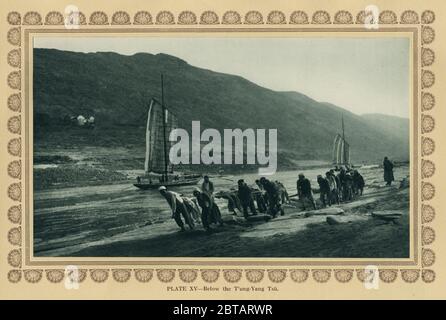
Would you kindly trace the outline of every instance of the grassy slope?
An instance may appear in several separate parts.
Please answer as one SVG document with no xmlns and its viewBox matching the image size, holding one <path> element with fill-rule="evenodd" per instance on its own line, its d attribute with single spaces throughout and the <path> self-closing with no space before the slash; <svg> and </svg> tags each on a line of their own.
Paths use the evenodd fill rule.
<svg viewBox="0 0 446 320">
<path fill-rule="evenodd" d="M 346 133 L 352 148 L 353 161 L 380 160 L 384 154 L 397 158 L 407 158 L 407 148 L 401 147 L 398 139 L 381 132 L 363 118 L 340 108 L 317 102 L 296 92 L 276 92 L 259 86 L 240 77 L 196 68 L 177 58 L 166 55 L 136 54 L 132 56 L 124 56 L 113 53 L 91 53 L 87 54 L 44 49 L 34 49 L 34 82 L 35 137 L 36 145 L 40 147 L 84 145 L 117 146 L 144 146 L 147 103 L 150 98 L 160 96 L 159 76 L 162 72 L 165 76 L 166 103 L 179 117 L 181 127 L 188 129 L 192 120 L 200 120 L 203 128 L 279 128 L 279 150 L 286 159 L 330 159 L 333 137 L 340 129 L 340 119 L 343 112 L 346 125 Z M 61 125 L 61 118 L 80 114 L 96 116 L 97 127 L 93 130 L 78 130 Z"/>
<path fill-rule="evenodd" d="M 393 136 L 396 140 L 397 139 L 401 140 L 401 144 L 403 144 L 409 147 L 410 130 L 410 126 L 409 119 L 395 116 L 391 116 L 379 114 L 364 114 L 360 116 L 366 120 L 376 128 L 384 133 L 389 136 Z"/>
</svg>

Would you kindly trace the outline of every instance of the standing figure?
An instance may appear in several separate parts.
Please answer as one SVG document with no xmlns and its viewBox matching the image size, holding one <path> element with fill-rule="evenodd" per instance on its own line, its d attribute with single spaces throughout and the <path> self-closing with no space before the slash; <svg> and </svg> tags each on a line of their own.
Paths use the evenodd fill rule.
<svg viewBox="0 0 446 320">
<path fill-rule="evenodd" d="M 254 203 L 251 188 L 245 183 L 243 179 L 239 179 L 241 180 L 238 180 L 238 196 L 240 200 L 243 211 L 244 217 L 247 218 L 248 216 L 248 206 L 251 211 L 253 215 L 257 215 L 257 212 Z"/>
<path fill-rule="evenodd" d="M 354 190 L 356 195 L 362 195 L 365 184 L 364 179 L 360 173 L 356 170 L 354 170 L 353 175 L 353 180 Z"/>
<path fill-rule="evenodd" d="M 172 217 L 176 222 L 181 229 L 181 231 L 185 231 L 184 224 L 181 218 L 181 214 L 184 219 L 186 224 L 188 224 L 191 230 L 195 228 L 192 220 L 182 198 L 180 194 L 172 191 L 168 191 L 165 186 L 161 186 L 158 190 L 159 190 L 160 194 L 165 198 L 169 205 L 172 211 Z"/>
<path fill-rule="evenodd" d="M 206 174 L 203 178 L 204 180 L 201 186 L 201 190 L 202 192 L 206 192 L 209 196 L 212 196 L 214 191 L 214 186 L 212 182 L 210 181 L 208 176 Z"/>
<path fill-rule="evenodd" d="M 389 157 L 384 157 L 383 165 L 384 171 L 384 181 L 385 181 L 387 186 L 390 186 L 392 182 L 393 181 L 394 181 L 393 167 L 394 167 L 393 163 L 387 158 Z"/>
<path fill-rule="evenodd" d="M 316 210 L 316 205 L 313 196 L 310 182 L 302 173 L 300 174 L 296 184 L 297 186 L 297 192 L 300 200 L 303 206 L 303 209 L 306 210 L 305 204 L 305 200 L 309 200 L 311 203 L 314 210 Z"/>
<path fill-rule="evenodd" d="M 324 207 L 328 206 L 331 206 L 331 198 L 330 193 L 331 193 L 329 181 L 326 179 L 321 176 L 323 175 L 318 175 L 317 177 L 317 181 L 319 185 L 320 191 L 320 199 Z"/>
<path fill-rule="evenodd" d="M 280 195 L 276 185 L 275 184 L 264 177 L 260 178 L 260 183 L 263 187 L 265 191 L 268 198 L 268 212 L 274 219 L 279 211 L 281 215 L 284 215 L 284 211 L 280 203 Z"/>
</svg>

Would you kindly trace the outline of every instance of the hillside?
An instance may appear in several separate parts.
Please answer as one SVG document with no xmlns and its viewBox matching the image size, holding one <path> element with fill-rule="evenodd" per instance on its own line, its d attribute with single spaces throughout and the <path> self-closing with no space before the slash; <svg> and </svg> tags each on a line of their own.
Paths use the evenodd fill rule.
<svg viewBox="0 0 446 320">
<path fill-rule="evenodd" d="M 391 135 L 376 124 L 385 122 L 379 119 L 356 115 L 339 107 L 326 103 L 321 103 L 296 92 L 279 92 L 264 88 L 238 76 L 220 73 L 195 67 L 180 59 L 164 54 L 155 55 L 143 53 L 127 56 L 106 52 L 84 54 L 50 49 L 34 49 L 34 99 L 35 143 L 37 148 L 52 145 L 65 147 L 82 145 L 107 147 L 120 146 L 129 147 L 144 146 L 147 105 L 151 97 L 160 98 L 160 73 L 165 75 L 165 103 L 179 118 L 181 127 L 189 129 L 192 120 L 201 120 L 201 128 L 215 128 L 221 130 L 225 128 L 277 128 L 279 141 L 279 163 L 288 163 L 292 160 L 303 159 L 331 160 L 333 136 L 340 131 L 342 113 L 344 117 L 346 138 L 350 142 L 353 162 L 374 162 L 386 155 L 394 159 L 408 159 L 408 145 L 400 143 L 405 139 L 403 130 L 393 130 Z M 67 125 L 66 119 L 79 114 L 96 117 L 96 127 L 92 130 L 80 130 Z"/>
<path fill-rule="evenodd" d="M 362 117 L 363 118 L 370 123 L 377 129 L 389 136 L 392 136 L 396 139 L 401 139 L 401 142 L 407 145 L 409 144 L 410 132 L 410 126 L 409 119 L 400 117 L 380 114 L 363 114 Z"/>
</svg>

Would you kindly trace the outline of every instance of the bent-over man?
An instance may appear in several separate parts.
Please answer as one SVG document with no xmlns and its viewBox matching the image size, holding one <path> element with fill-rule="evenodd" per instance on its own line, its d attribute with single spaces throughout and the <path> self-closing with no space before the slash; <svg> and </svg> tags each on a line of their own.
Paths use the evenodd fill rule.
<svg viewBox="0 0 446 320">
<path fill-rule="evenodd" d="M 169 205 L 172 211 L 172 217 L 176 222 L 181 229 L 181 231 L 185 231 L 184 224 L 181 218 L 181 214 L 184 219 L 186 224 L 188 224 L 191 230 L 194 229 L 194 225 L 189 213 L 180 194 L 172 191 L 168 191 L 165 186 L 161 186 L 158 190 L 159 190 L 160 194 L 165 198 Z"/>
<path fill-rule="evenodd" d="M 326 180 L 328 181 L 330 190 L 330 194 L 329 195 L 331 204 L 339 204 L 339 200 L 337 184 L 336 180 L 335 175 L 330 172 L 332 171 L 327 171 L 326 174 Z"/>
<path fill-rule="evenodd" d="M 310 181 L 301 173 L 300 175 L 299 173 L 299 177 L 296 184 L 297 188 L 297 192 L 300 200 L 303 206 L 303 210 L 306 210 L 305 201 L 305 200 L 309 200 L 312 205 L 313 209 L 316 210 L 316 205 L 313 197 L 311 185 Z"/>
<path fill-rule="evenodd" d="M 331 198 L 330 194 L 331 192 L 329 182 L 328 180 L 322 177 L 322 175 L 318 175 L 317 177 L 317 181 L 319 185 L 320 191 L 320 199 L 324 207 L 328 206 L 331 206 Z"/>
<path fill-rule="evenodd" d="M 272 182 L 264 177 L 260 178 L 260 183 L 263 187 L 265 191 L 268 198 L 268 212 L 274 219 L 279 211 L 281 215 L 284 215 L 284 211 L 281 205 L 280 200 L 280 194 L 278 189 L 275 183 Z"/>
<path fill-rule="evenodd" d="M 245 183 L 243 179 L 239 179 L 241 180 L 238 180 L 238 196 L 241 203 L 242 208 L 244 217 L 247 218 L 248 216 L 248 207 L 253 215 L 257 215 L 257 212 L 255 207 L 251 188 Z"/>
<path fill-rule="evenodd" d="M 210 224 L 214 222 L 218 222 L 221 226 L 223 223 L 220 212 L 217 205 L 213 200 L 206 192 L 202 192 L 199 188 L 195 188 L 192 194 L 196 197 L 198 204 L 202 210 L 201 218 L 203 226 L 207 232 L 210 230 Z"/>
</svg>

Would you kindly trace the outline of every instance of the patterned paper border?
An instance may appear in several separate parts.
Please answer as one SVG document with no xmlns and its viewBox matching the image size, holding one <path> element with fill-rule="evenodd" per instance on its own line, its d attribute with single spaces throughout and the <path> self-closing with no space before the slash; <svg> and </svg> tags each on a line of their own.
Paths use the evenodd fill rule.
<svg viewBox="0 0 446 320">
<path fill-rule="evenodd" d="M 6 16 L 10 27 L 7 33 L 7 42 L 11 46 L 6 59 L 11 68 L 6 80 L 11 92 L 7 100 L 7 111 L 10 115 L 7 126 L 9 137 L 7 151 L 14 159 L 8 164 L 7 172 L 12 181 L 8 188 L 8 196 L 13 203 L 6 213 L 11 226 L 6 236 L 12 248 L 7 256 L 8 264 L 13 268 L 6 274 L 10 283 L 19 283 L 23 277 L 27 283 L 36 283 L 45 278 L 51 283 L 59 283 L 68 277 L 64 269 L 34 269 L 24 268 L 22 248 L 23 239 L 22 234 L 22 181 L 23 156 L 22 135 L 22 85 L 21 66 L 22 28 L 29 26 L 59 26 L 64 24 L 65 17 L 61 12 L 51 11 L 44 15 L 34 11 L 22 14 L 13 10 Z M 419 14 L 412 10 L 406 10 L 399 14 L 389 10 L 383 10 L 379 16 L 379 23 L 383 25 L 413 25 L 421 28 L 421 48 L 420 52 L 421 68 L 419 72 L 421 87 L 421 176 L 422 180 L 421 189 L 422 208 L 421 213 L 421 268 L 387 269 L 379 269 L 379 278 L 385 283 L 392 283 L 400 276 L 407 283 L 415 283 L 421 278 L 423 282 L 428 283 L 435 281 L 435 273 L 431 268 L 435 262 L 435 253 L 429 246 L 435 241 L 435 232 L 431 224 L 435 218 L 435 209 L 430 202 L 435 196 L 435 187 L 430 180 L 435 173 L 435 163 L 429 158 L 435 151 L 435 142 L 430 135 L 435 128 L 435 119 L 430 112 L 435 106 L 435 96 L 429 91 L 435 83 L 435 76 L 430 68 L 435 60 L 435 52 L 428 46 L 435 40 L 435 32 L 432 26 L 435 20 L 435 13 L 429 9 Z M 199 25 L 204 26 L 227 25 L 297 25 L 301 27 L 312 25 L 340 25 L 363 24 L 367 14 L 363 11 L 352 13 L 346 10 L 340 10 L 332 14 L 321 9 L 310 13 L 300 10 L 287 13 L 277 10 L 262 13 L 253 9 L 243 14 L 231 9 L 220 15 L 213 11 L 205 11 L 197 14 L 191 11 L 183 11 L 176 15 L 166 10 L 153 14 L 142 9 L 132 15 L 125 11 L 117 11 L 110 16 L 102 11 L 95 11 L 87 15 L 83 13 L 79 13 L 79 24 L 93 26 L 131 26 L 140 26 L 161 25 L 165 26 L 178 25 Z M 280 283 L 289 277 L 294 283 L 302 283 L 312 279 L 318 283 L 325 283 L 333 279 L 341 283 L 348 283 L 355 277 L 362 282 L 368 281 L 364 269 L 311 268 L 281 269 L 106 269 L 78 269 L 78 281 L 82 282 L 90 275 L 91 280 L 102 284 L 111 278 L 118 283 L 125 283 L 134 276 L 136 281 L 144 283 L 151 281 L 155 273 L 159 282 L 170 283 L 178 276 L 183 283 L 190 283 L 200 279 L 207 283 L 214 283 L 221 277 L 228 283 L 238 283 L 244 276 L 251 283 L 269 282 Z"/>
</svg>

